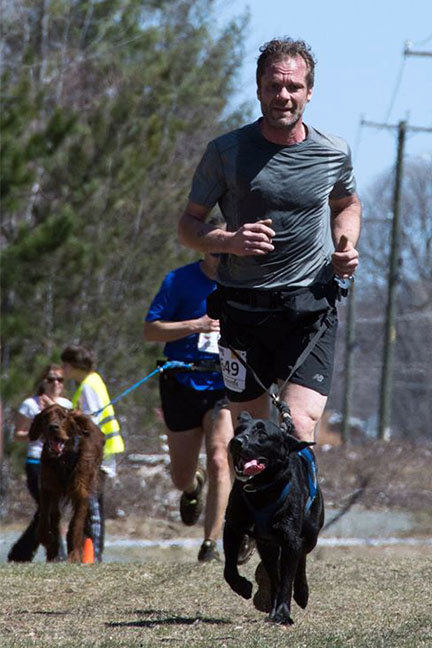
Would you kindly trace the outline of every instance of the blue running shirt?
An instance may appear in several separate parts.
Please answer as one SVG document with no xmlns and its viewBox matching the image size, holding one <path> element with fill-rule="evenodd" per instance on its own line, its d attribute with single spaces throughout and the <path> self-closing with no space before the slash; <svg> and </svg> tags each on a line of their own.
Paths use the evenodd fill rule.
<svg viewBox="0 0 432 648">
<path fill-rule="evenodd" d="M 170 272 L 166 275 L 158 292 L 154 298 L 145 319 L 150 322 L 158 320 L 167 321 L 182 321 L 196 319 L 206 314 L 206 298 L 216 287 L 216 282 L 208 278 L 200 269 L 200 262 L 196 262 L 181 267 Z M 164 355 L 170 360 L 189 362 L 201 360 L 219 360 L 218 354 L 205 352 L 198 349 L 198 334 L 194 334 L 184 338 L 166 343 L 164 347 Z M 175 374 L 176 379 L 185 386 L 198 390 L 220 390 L 225 389 L 221 373 L 217 372 L 182 372 Z"/>
</svg>

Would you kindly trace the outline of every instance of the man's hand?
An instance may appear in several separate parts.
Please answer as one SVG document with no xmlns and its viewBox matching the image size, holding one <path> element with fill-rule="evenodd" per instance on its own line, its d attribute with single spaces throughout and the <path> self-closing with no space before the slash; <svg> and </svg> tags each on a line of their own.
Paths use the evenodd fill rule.
<svg viewBox="0 0 432 648">
<path fill-rule="evenodd" d="M 344 234 L 340 238 L 332 257 L 332 261 L 335 273 L 342 278 L 347 278 L 353 275 L 359 263 L 359 256 L 358 252 L 353 245 Z"/>
<path fill-rule="evenodd" d="M 251 223 L 245 224 L 236 231 L 232 235 L 228 242 L 226 252 L 239 256 L 264 255 L 274 250 L 274 246 L 271 239 L 275 236 L 274 230 L 270 228 L 271 223 L 271 219 L 266 219 Z"/>
<path fill-rule="evenodd" d="M 195 322 L 197 326 L 197 332 L 201 333 L 220 332 L 220 328 L 219 321 L 211 318 L 205 314 L 200 318 L 196 319 Z"/>
<path fill-rule="evenodd" d="M 39 401 L 41 409 L 43 409 L 55 403 L 56 401 L 48 396 L 47 394 L 43 394 L 39 396 Z"/>
</svg>

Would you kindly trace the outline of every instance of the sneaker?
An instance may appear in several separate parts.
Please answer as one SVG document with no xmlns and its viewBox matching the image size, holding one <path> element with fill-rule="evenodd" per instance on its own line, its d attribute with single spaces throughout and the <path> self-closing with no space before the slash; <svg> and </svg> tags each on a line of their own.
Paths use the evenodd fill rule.
<svg viewBox="0 0 432 648">
<path fill-rule="evenodd" d="M 199 468 L 196 473 L 196 477 L 198 484 L 197 488 L 191 493 L 183 492 L 180 502 L 180 515 L 183 523 L 188 526 L 192 526 L 196 524 L 203 509 L 202 494 L 203 487 L 206 479 L 204 472 Z"/>
<path fill-rule="evenodd" d="M 242 539 L 238 555 L 237 562 L 238 565 L 242 565 L 246 563 L 251 557 L 255 553 L 256 545 L 255 541 L 252 537 L 247 534 L 245 534 Z"/>
<path fill-rule="evenodd" d="M 255 573 L 255 578 L 258 588 L 253 598 L 253 603 L 256 609 L 260 611 L 269 613 L 272 611 L 271 588 L 270 578 L 262 562 L 260 562 L 257 567 Z"/>
<path fill-rule="evenodd" d="M 212 540 L 204 540 L 200 548 L 198 555 L 198 562 L 209 562 L 213 560 L 220 561 L 220 557 L 219 553 L 216 548 L 216 542 Z"/>
</svg>

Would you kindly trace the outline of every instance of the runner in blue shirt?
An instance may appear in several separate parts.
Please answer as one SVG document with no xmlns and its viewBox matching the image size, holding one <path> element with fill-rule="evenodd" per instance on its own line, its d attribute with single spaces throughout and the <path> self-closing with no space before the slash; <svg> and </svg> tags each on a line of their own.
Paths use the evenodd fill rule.
<svg viewBox="0 0 432 648">
<path fill-rule="evenodd" d="M 219 366 L 217 341 L 219 336 L 219 321 L 206 316 L 206 298 L 216 287 L 215 276 L 219 255 L 206 254 L 202 260 L 179 268 L 167 274 L 149 309 L 145 322 L 144 337 L 148 341 L 165 343 L 164 354 L 167 359 L 195 363 L 199 371 L 171 372 L 165 371 L 160 374 L 160 390 L 162 410 L 168 431 L 168 442 L 171 464 L 172 483 L 181 491 L 180 512 L 183 523 L 190 526 L 196 523 L 203 508 L 202 492 L 206 477 L 204 471 L 198 467 L 199 454 L 204 440 L 207 457 L 208 488 L 205 511 L 204 530 L 204 540 L 199 551 L 198 560 L 203 562 L 218 558 L 216 542 L 221 533 L 224 514 L 231 485 L 231 480 L 227 454 L 227 445 L 233 433 L 230 415 L 225 397 L 224 385 Z"/>
</svg>

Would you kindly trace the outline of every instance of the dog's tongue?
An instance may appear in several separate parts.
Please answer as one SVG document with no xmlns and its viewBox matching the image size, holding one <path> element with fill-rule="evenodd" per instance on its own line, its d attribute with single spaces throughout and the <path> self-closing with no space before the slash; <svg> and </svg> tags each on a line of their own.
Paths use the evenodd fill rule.
<svg viewBox="0 0 432 648">
<path fill-rule="evenodd" d="M 55 440 L 51 440 L 50 444 L 52 449 L 58 454 L 60 454 L 62 453 L 64 449 L 64 445 L 65 445 L 63 441 Z"/>
<path fill-rule="evenodd" d="M 253 476 L 260 473 L 261 472 L 265 469 L 265 464 L 260 463 L 255 459 L 245 463 L 243 470 L 243 474 L 249 476 Z"/>
</svg>

